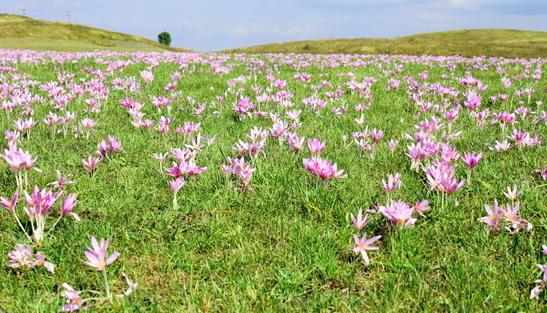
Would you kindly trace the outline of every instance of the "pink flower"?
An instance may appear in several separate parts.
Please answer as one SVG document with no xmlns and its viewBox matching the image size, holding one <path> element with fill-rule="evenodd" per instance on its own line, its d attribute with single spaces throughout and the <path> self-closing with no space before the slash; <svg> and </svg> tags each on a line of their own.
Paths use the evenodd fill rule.
<svg viewBox="0 0 547 313">
<path fill-rule="evenodd" d="M 107 258 L 106 256 L 108 247 L 109 247 L 111 240 L 110 238 L 106 239 L 101 239 L 99 243 L 95 237 L 91 237 L 91 249 L 85 250 L 85 256 L 87 260 L 85 263 L 87 265 L 95 268 L 99 271 L 104 271 L 105 267 L 113 262 L 120 256 L 120 252 L 115 252 Z"/>
<path fill-rule="evenodd" d="M 331 179 L 339 179 L 346 178 L 348 174 L 345 174 L 343 170 L 338 170 L 337 165 L 332 163 L 332 161 L 322 159 L 318 157 L 311 157 L 313 158 L 304 159 L 303 161 L 305 169 L 315 175 L 321 178 L 322 180 L 327 181 Z"/>
<path fill-rule="evenodd" d="M 379 247 L 372 246 L 372 244 L 381 238 L 381 236 L 375 236 L 369 239 L 366 238 L 366 234 L 363 234 L 363 238 L 359 238 L 358 235 L 354 235 L 355 247 L 354 245 L 353 252 L 361 254 L 362 257 L 366 265 L 370 264 L 369 263 L 369 258 L 367 254 L 367 251 L 375 250 L 379 250 Z"/>
<path fill-rule="evenodd" d="M 410 208 L 406 202 L 402 201 L 393 201 L 387 206 L 379 206 L 379 212 L 391 222 L 397 225 L 404 227 L 410 227 L 414 225 L 416 218 L 411 218 L 415 208 Z"/>
<path fill-rule="evenodd" d="M 79 310 L 82 306 L 83 305 L 83 301 L 79 293 L 72 287 L 68 284 L 63 282 L 62 286 L 64 290 L 64 291 L 61 292 L 61 296 L 65 298 L 66 298 L 65 303 L 61 310 L 61 312 L 71 312 Z"/>
<path fill-rule="evenodd" d="M 4 208 L 13 213 L 15 213 L 15 210 L 19 195 L 19 193 L 17 190 L 13 195 L 11 199 L 7 200 L 9 199 L 2 197 L 0 197 L 0 205 Z"/>
<path fill-rule="evenodd" d="M 416 203 L 413 208 L 415 212 L 423 216 L 424 216 L 423 213 L 424 212 L 430 209 L 428 200 L 423 200 L 421 201 Z"/>
<path fill-rule="evenodd" d="M 103 159 L 99 157 L 95 157 L 90 155 L 86 161 L 85 159 L 81 161 L 85 169 L 92 175 L 96 170 L 99 164 L 102 160 Z"/>
<path fill-rule="evenodd" d="M 75 206 L 77 201 L 76 202 L 77 195 L 75 194 L 71 194 L 63 200 L 61 204 L 60 215 L 61 217 L 65 217 L 65 216 L 70 214 L 76 221 L 80 221 L 80 219 L 78 215 L 72 211 Z"/>
<path fill-rule="evenodd" d="M 444 192 L 449 194 L 454 192 L 461 188 L 464 184 L 464 180 L 457 182 L 455 175 L 455 167 L 443 161 L 434 160 L 433 165 L 425 168 L 424 170 L 426 173 L 428 181 L 432 189 L 437 191 Z"/>
<path fill-rule="evenodd" d="M 5 153 L 2 155 L 0 155 L 8 164 L 13 172 L 17 172 L 21 169 L 29 170 L 32 169 L 34 163 L 36 162 L 37 158 L 33 158 L 29 153 L 24 151 L 20 149 L 16 150 L 15 148 L 11 150 L 5 150 Z"/>
<path fill-rule="evenodd" d="M 169 186 L 173 193 L 178 193 L 185 183 L 185 181 L 183 177 L 179 177 L 175 179 L 170 181 L 169 182 Z"/>
<path fill-rule="evenodd" d="M 38 267 L 42 267 L 46 268 L 49 272 L 54 273 L 55 265 L 45 260 L 45 255 L 40 252 L 34 254 L 32 248 L 21 244 L 17 244 L 14 250 L 7 254 L 10 259 L 9 264 L 10 268 L 20 268 L 25 270 L 29 270 Z"/>
<path fill-rule="evenodd" d="M 470 91 L 466 93 L 466 101 L 464 102 L 464 106 L 469 109 L 473 111 L 477 109 L 481 104 L 482 98 L 475 93 L 476 92 Z"/>
<path fill-rule="evenodd" d="M 322 142 L 318 139 L 309 139 L 307 143 L 309 151 L 314 155 L 318 155 L 325 150 L 326 146 L 325 146 L 324 142 Z"/>
<path fill-rule="evenodd" d="M 48 185 L 51 185 L 54 189 L 63 190 L 64 190 L 66 185 L 75 184 L 75 182 L 68 179 L 69 175 L 67 176 L 63 176 L 63 175 L 60 171 L 56 170 L 56 180 Z"/>
<path fill-rule="evenodd" d="M 392 175 L 388 175 L 388 179 L 387 182 L 384 180 L 382 180 L 382 184 L 384 189 L 388 192 L 392 192 L 400 188 L 401 184 L 401 175 L 400 173 L 396 173 Z"/>
<path fill-rule="evenodd" d="M 154 77 L 153 73 L 151 71 L 145 70 L 140 73 L 140 77 L 145 81 L 145 83 L 149 84 L 153 81 Z"/>
<path fill-rule="evenodd" d="M 466 153 L 462 156 L 462 160 L 465 164 L 468 169 L 470 170 L 476 167 L 479 163 L 483 155 L 482 152 L 480 153 Z"/>
<path fill-rule="evenodd" d="M 494 202 L 493 207 L 491 207 L 487 204 L 483 205 L 488 215 L 484 217 L 479 218 L 479 221 L 488 225 L 488 227 L 492 230 L 500 230 L 501 226 L 501 219 L 503 215 L 503 211 L 502 210 L 499 206 L 497 200 L 494 200 Z"/>
<path fill-rule="evenodd" d="M 368 213 L 363 219 L 362 210 L 363 209 L 359 209 L 359 210 L 356 217 L 351 213 L 350 212 L 350 217 L 353 225 L 355 229 L 359 232 L 363 229 L 370 220 L 370 218 L 368 218 Z"/>
<path fill-rule="evenodd" d="M 531 291 L 530 295 L 530 299 L 538 299 L 541 292 L 547 288 L 547 264 L 546 264 L 541 265 L 539 264 L 537 265 L 543 273 L 542 278 L 543 279 L 536 280 L 535 283 L 537 284 Z"/>
</svg>

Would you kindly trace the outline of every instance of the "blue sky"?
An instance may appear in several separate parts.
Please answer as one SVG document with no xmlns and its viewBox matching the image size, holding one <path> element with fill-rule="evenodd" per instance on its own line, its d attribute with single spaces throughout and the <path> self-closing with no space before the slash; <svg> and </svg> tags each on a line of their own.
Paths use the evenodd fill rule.
<svg viewBox="0 0 547 313">
<path fill-rule="evenodd" d="M 174 46 L 184 47 L 200 51 L 207 51 L 239 47 L 264 43 L 310 39 L 366 37 L 391 37 L 416 33 L 468 28 L 502 28 L 540 30 L 547 31 L 547 0 L 378 0 L 274 0 L 270 1 L 250 0 L 204 0 L 200 1 L 154 0 L 95 0 L 91 1 L 75 0 L 0 0 L 0 12 L 20 14 L 24 8 L 28 16 L 52 20 L 66 21 L 68 11 L 72 22 L 143 36 L 156 40 L 158 33 L 165 30 L 172 34 Z"/>
</svg>

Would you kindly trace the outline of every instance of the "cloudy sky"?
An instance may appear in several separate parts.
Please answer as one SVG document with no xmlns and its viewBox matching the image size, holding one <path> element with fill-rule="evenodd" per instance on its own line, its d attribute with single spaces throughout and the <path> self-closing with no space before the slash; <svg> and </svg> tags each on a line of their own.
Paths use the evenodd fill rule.
<svg viewBox="0 0 547 313">
<path fill-rule="evenodd" d="M 335 0 L 275 0 L 271 1 L 251 0 L 205 0 L 199 1 L 171 0 L 0 0 L 0 12 L 20 14 L 25 10 L 27 16 L 52 20 L 67 21 L 69 12 L 71 22 L 133 34 L 155 39 L 160 31 L 169 31 L 174 39 L 172 45 L 202 51 L 207 51 L 231 48 L 274 42 L 309 39 L 366 37 L 391 37 L 416 33 L 469 28 L 504 28 L 538 30 L 547 31 L 547 0 Z"/>
</svg>

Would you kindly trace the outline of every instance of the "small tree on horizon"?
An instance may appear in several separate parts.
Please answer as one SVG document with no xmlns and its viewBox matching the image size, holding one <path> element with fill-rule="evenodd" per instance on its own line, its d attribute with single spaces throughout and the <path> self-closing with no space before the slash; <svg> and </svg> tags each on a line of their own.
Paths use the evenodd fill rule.
<svg viewBox="0 0 547 313">
<path fill-rule="evenodd" d="M 158 34 L 158 42 L 161 44 L 168 46 L 170 46 L 171 42 L 171 37 L 170 33 L 166 32 L 160 32 L 162 33 Z"/>
</svg>

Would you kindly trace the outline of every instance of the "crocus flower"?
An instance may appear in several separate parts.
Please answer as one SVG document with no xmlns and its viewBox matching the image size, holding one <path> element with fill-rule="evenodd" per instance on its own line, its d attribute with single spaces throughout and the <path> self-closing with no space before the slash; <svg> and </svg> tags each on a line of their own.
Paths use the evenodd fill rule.
<svg viewBox="0 0 547 313">
<path fill-rule="evenodd" d="M 11 199 L 3 198 L 5 197 L 0 197 L 0 205 L 4 208 L 13 213 L 15 213 L 15 210 L 19 195 L 19 193 L 17 190 L 13 195 Z"/>
<path fill-rule="evenodd" d="M 543 272 L 542 279 L 537 280 L 535 281 L 536 285 L 531 291 L 530 295 L 530 299 L 538 299 L 541 292 L 547 288 L 547 264 L 543 264 L 543 265 L 538 264 L 539 269 Z"/>
<path fill-rule="evenodd" d="M 304 168 L 308 171 L 321 178 L 325 182 L 331 179 L 339 179 L 346 178 L 348 174 L 345 174 L 343 170 L 338 170 L 337 165 L 332 163 L 332 161 L 322 159 L 318 157 L 313 157 L 303 160 Z"/>
<path fill-rule="evenodd" d="M 111 242 L 110 238 L 106 239 L 102 239 L 98 242 L 96 238 L 92 236 L 91 239 L 91 248 L 85 251 L 85 256 L 87 260 L 85 263 L 87 265 L 94 268 L 99 271 L 104 271 L 107 265 L 112 263 L 120 256 L 120 252 L 115 252 L 108 257 L 106 256 L 108 248 Z"/>
<path fill-rule="evenodd" d="M 414 208 L 411 208 L 406 202 L 402 201 L 392 201 L 388 206 L 380 206 L 378 212 L 382 214 L 387 219 L 394 224 L 404 227 L 410 227 L 414 225 L 417 219 L 412 217 L 412 215 L 414 212 Z"/>
<path fill-rule="evenodd" d="M 382 181 L 382 185 L 384 189 L 388 192 L 392 192 L 400 188 L 401 184 L 401 175 L 400 173 L 396 173 L 391 175 L 388 175 L 387 181 L 383 180 Z"/>
<path fill-rule="evenodd" d="M 365 265 L 368 265 L 370 261 L 368 255 L 367 256 L 367 251 L 375 250 L 379 250 L 379 247 L 373 246 L 371 245 L 375 242 L 381 238 L 381 236 L 375 236 L 369 239 L 368 240 L 365 233 L 362 238 L 359 238 L 358 235 L 354 235 L 355 247 L 354 245 L 353 252 L 361 254 L 362 257 L 365 263 Z"/>
<path fill-rule="evenodd" d="M 325 150 L 326 147 L 324 143 L 318 139 L 309 139 L 307 143 L 309 151 L 314 155 L 318 155 Z"/>
<path fill-rule="evenodd" d="M 28 270 L 38 267 L 42 267 L 46 268 L 49 272 L 54 273 L 55 265 L 45 260 L 45 255 L 41 252 L 33 253 L 32 248 L 28 246 L 20 244 L 17 244 L 14 250 L 7 254 L 10 259 L 9 264 L 10 268 L 18 268 Z"/>
<path fill-rule="evenodd" d="M 75 194 L 71 194 L 63 200 L 61 204 L 60 217 L 65 217 L 65 216 L 70 214 L 76 221 L 80 221 L 80 219 L 78 215 L 72 211 L 77 201 L 76 202 L 77 195 Z"/>
<path fill-rule="evenodd" d="M 96 157 L 89 155 L 86 161 L 85 159 L 81 161 L 84 168 L 91 174 L 89 175 L 93 175 L 97 168 L 99 164 L 102 160 L 102 158 L 98 157 Z"/>
<path fill-rule="evenodd" d="M 65 298 L 65 303 L 61 309 L 61 312 L 72 312 L 81 309 L 84 303 L 83 300 L 78 292 L 72 287 L 68 284 L 63 282 L 62 286 L 64 290 L 61 292 L 61 296 Z"/>
<path fill-rule="evenodd" d="M 471 170 L 476 167 L 479 163 L 483 155 L 482 153 L 465 153 L 461 158 L 464 163 L 469 170 Z"/>
<path fill-rule="evenodd" d="M 494 200 L 494 202 L 493 207 L 491 207 L 487 204 L 483 205 L 488 215 L 484 217 L 479 218 L 479 221 L 484 223 L 488 225 L 491 230 L 499 230 L 501 227 L 501 219 L 503 215 L 503 211 L 502 211 L 501 207 L 499 207 L 497 200 Z"/>
<path fill-rule="evenodd" d="M 178 207 L 177 195 L 178 193 L 185 183 L 185 181 L 183 177 L 179 177 L 169 181 L 169 183 L 168 183 L 170 188 L 173 193 L 173 208 L 175 211 Z"/>
<path fill-rule="evenodd" d="M 56 170 L 56 179 L 55 181 L 48 184 L 48 186 L 52 186 L 55 189 L 60 190 L 64 190 L 66 186 L 71 184 L 75 184 L 75 182 L 68 179 L 69 175 L 68 176 L 64 176 L 59 170 Z"/>
<path fill-rule="evenodd" d="M 514 201 L 519 197 L 520 193 L 518 190 L 516 185 L 513 185 L 513 187 L 507 187 L 507 190 L 502 193 L 509 199 L 509 200 Z"/>
<path fill-rule="evenodd" d="M 428 200 L 424 200 L 417 202 L 413 207 L 415 212 L 423 216 L 425 215 L 422 213 L 430 209 Z"/>
<path fill-rule="evenodd" d="M 370 220 L 370 218 L 368 218 L 368 213 L 363 219 L 362 209 L 359 209 L 359 210 L 356 217 L 351 213 L 350 212 L 350 217 L 353 225 L 355 229 L 359 232 L 363 229 Z"/>
<path fill-rule="evenodd" d="M 145 83 L 149 84 L 153 81 L 154 77 L 153 73 L 151 71 L 145 70 L 140 73 L 140 77 L 145 81 Z"/>
</svg>

